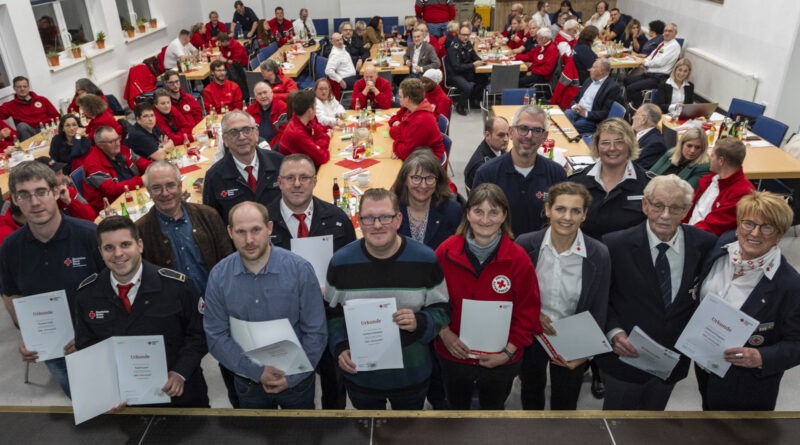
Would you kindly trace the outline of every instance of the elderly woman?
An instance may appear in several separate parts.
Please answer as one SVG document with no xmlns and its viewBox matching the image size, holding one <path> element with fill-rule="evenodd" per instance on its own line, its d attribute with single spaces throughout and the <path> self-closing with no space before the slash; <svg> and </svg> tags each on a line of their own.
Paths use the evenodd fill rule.
<svg viewBox="0 0 800 445">
<path fill-rule="evenodd" d="M 579 80 L 582 85 L 589 77 L 589 68 L 591 68 L 598 56 L 592 48 L 593 44 L 599 33 L 599 29 L 593 26 L 586 26 L 579 34 L 575 45 L 573 49 L 573 59 L 579 75 Z"/>
<path fill-rule="evenodd" d="M 93 94 L 99 97 L 103 100 L 107 102 L 104 94 L 100 88 L 89 79 L 85 78 L 80 78 L 75 83 L 75 93 L 70 104 L 69 104 L 67 109 L 68 113 L 78 113 L 79 109 L 77 102 L 78 97 L 88 94 Z"/>
<path fill-rule="evenodd" d="M 721 236 L 706 262 L 707 273 L 700 288 L 700 299 L 712 294 L 722 298 L 726 303 L 758 320 L 758 325 L 745 345 L 724 350 L 724 359 L 732 364 L 723 378 L 695 367 L 704 410 L 774 410 L 783 373 L 800 362 L 800 276 L 781 253 L 777 243 L 790 227 L 793 216 L 792 210 L 782 197 L 771 193 L 754 191 L 739 200 L 736 210 L 737 214 L 736 229 Z"/>
<path fill-rule="evenodd" d="M 596 5 L 596 9 L 594 14 L 585 22 L 585 26 L 594 26 L 600 29 L 604 29 L 608 22 L 610 18 L 610 14 L 608 10 L 608 3 L 605 1 L 599 1 Z"/>
<path fill-rule="evenodd" d="M 700 178 L 710 173 L 707 136 L 700 128 L 690 128 L 681 137 L 676 147 L 666 152 L 653 166 L 650 171 L 658 175 L 675 174 L 682 179 L 686 180 L 693 188 L 697 187 Z"/>
<path fill-rule="evenodd" d="M 82 137 L 82 127 L 78 118 L 72 114 L 65 114 L 60 119 L 58 127 L 58 134 L 53 137 L 50 144 L 49 157 L 57 162 L 65 163 L 64 173 L 68 174 L 79 167 L 81 163 L 80 159 L 87 154 L 92 143 L 88 138 Z"/>
<path fill-rule="evenodd" d="M 295 81 L 290 77 L 283 75 L 280 64 L 276 61 L 272 59 L 268 59 L 260 64 L 260 68 L 262 77 L 270 86 L 272 90 L 274 100 L 280 100 L 284 102 L 288 100 L 288 94 L 299 89 Z"/>
<path fill-rule="evenodd" d="M 316 98 L 315 111 L 318 122 L 322 125 L 330 128 L 343 126 L 343 118 L 345 114 L 345 110 L 341 103 L 332 95 L 330 85 L 327 77 L 321 77 L 315 82 L 314 93 Z"/>
<path fill-rule="evenodd" d="M 630 48 L 633 53 L 641 53 L 641 47 L 647 42 L 647 37 L 641 29 L 641 23 L 636 19 L 631 19 L 626 26 L 624 35 L 622 41 L 624 48 Z"/>
<path fill-rule="evenodd" d="M 502 410 L 520 368 L 522 350 L 531 344 L 533 336 L 543 331 L 539 321 L 540 299 L 536 274 L 530 260 L 523 249 L 512 241 L 508 200 L 496 184 L 483 183 L 472 190 L 467 203 L 465 216 L 455 235 L 449 238 L 435 251 L 445 276 L 452 312 L 449 326 L 442 329 L 433 345 L 440 359 L 445 388 L 451 408 L 465 410 L 470 408 L 473 393 L 477 386 L 480 410 Z M 493 301 L 513 303 L 509 330 L 500 334 L 508 339 L 498 350 L 482 352 L 473 350 L 461 337 L 463 310 L 465 306 Z M 484 332 L 489 326 L 469 327 L 472 332 Z"/>
<path fill-rule="evenodd" d="M 441 243 L 454 234 L 462 218 L 463 211 L 449 187 L 446 171 L 430 149 L 420 148 L 412 153 L 404 162 L 398 173 L 393 189 L 397 195 L 403 217 L 399 233 L 424 244 L 435 250 Z"/>
<path fill-rule="evenodd" d="M 113 128 L 121 138 L 123 134 L 122 128 L 108 107 L 107 103 L 103 99 L 96 95 L 87 93 L 77 99 L 78 105 L 81 111 L 89 121 L 86 127 L 85 135 L 93 141 L 95 131 L 102 126 L 108 126 Z"/>
<path fill-rule="evenodd" d="M 545 213 L 549 220 L 549 228 L 519 236 L 517 242 L 528 254 L 538 274 L 550 278 L 540 281 L 541 314 L 539 318 L 545 334 L 558 335 L 551 322 L 588 310 L 600 326 L 605 326 L 608 304 L 608 294 L 611 272 L 608 250 L 602 243 L 584 235 L 580 228 L 586 217 L 592 198 L 584 186 L 571 182 L 561 182 L 550 187 L 545 198 Z M 536 340 L 530 347 L 526 348 L 520 374 L 522 407 L 527 410 L 543 410 L 545 406 L 545 388 L 547 383 L 548 365 L 551 383 L 550 409 L 555 410 L 576 410 L 587 359 L 579 359 L 568 362 L 558 359 L 550 359 L 543 347 Z"/>
<path fill-rule="evenodd" d="M 154 93 L 154 108 L 157 127 L 176 145 L 184 144 L 185 141 L 192 142 L 193 138 L 192 131 L 193 127 L 183 114 L 172 107 L 172 101 L 168 91 L 162 88 L 158 88 Z"/>
<path fill-rule="evenodd" d="M 669 78 L 658 86 L 658 91 L 656 100 L 663 113 L 669 112 L 672 113 L 677 112 L 677 108 L 685 103 L 694 103 L 694 85 L 688 79 L 691 73 L 692 67 L 691 61 L 685 58 L 679 60 L 675 65 Z"/>
<path fill-rule="evenodd" d="M 383 19 L 379 16 L 374 16 L 370 21 L 366 29 L 364 40 L 365 43 L 376 44 L 382 43 L 385 39 L 383 32 Z"/>
</svg>

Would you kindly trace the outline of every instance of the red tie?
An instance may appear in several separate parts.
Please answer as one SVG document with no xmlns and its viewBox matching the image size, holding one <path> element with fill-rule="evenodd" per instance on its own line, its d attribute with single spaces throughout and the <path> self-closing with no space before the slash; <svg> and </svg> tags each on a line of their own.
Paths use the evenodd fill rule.
<svg viewBox="0 0 800 445">
<path fill-rule="evenodd" d="M 293 218 L 294 217 L 299 221 L 299 225 L 297 233 L 297 238 L 303 238 L 309 236 L 309 232 L 308 227 L 305 222 L 306 215 L 303 213 L 298 214 L 293 214 Z"/>
<path fill-rule="evenodd" d="M 131 313 L 131 303 L 128 297 L 128 293 L 133 286 L 133 282 L 125 285 L 117 284 L 118 292 L 118 297 L 122 302 L 125 309 L 127 313 Z"/>
<path fill-rule="evenodd" d="M 664 46 L 664 42 L 662 41 L 659 45 L 653 52 L 650 57 L 650 60 L 652 60 L 656 55 L 660 49 Z"/>
<path fill-rule="evenodd" d="M 248 184 L 252 191 L 255 192 L 256 190 L 256 179 L 254 175 L 253 174 L 253 166 L 247 166 L 246 165 L 245 170 L 247 172 L 248 176 L 247 178 Z"/>
</svg>

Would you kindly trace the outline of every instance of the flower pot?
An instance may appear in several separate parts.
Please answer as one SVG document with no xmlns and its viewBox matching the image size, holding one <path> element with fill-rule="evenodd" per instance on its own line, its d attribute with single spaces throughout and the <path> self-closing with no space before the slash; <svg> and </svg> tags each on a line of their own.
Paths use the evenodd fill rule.
<svg viewBox="0 0 800 445">
<path fill-rule="evenodd" d="M 126 30 L 127 36 L 129 38 L 133 38 L 135 35 L 135 30 L 131 29 L 130 30 Z"/>
<path fill-rule="evenodd" d="M 102 41 L 96 41 L 96 45 L 97 49 L 104 49 L 105 47 L 105 42 L 104 40 Z"/>
<path fill-rule="evenodd" d="M 60 65 L 60 56 L 56 55 L 57 56 L 48 57 L 48 61 L 50 65 L 51 66 L 55 67 Z"/>
<path fill-rule="evenodd" d="M 142 25 L 138 25 L 138 31 L 141 33 L 145 33 L 146 31 L 146 27 L 143 23 Z"/>
<path fill-rule="evenodd" d="M 151 28 L 157 28 L 157 19 L 151 19 L 149 22 L 150 29 Z"/>
<path fill-rule="evenodd" d="M 75 59 L 81 58 L 82 54 L 82 52 L 80 48 L 74 48 L 76 49 L 71 49 L 71 51 L 73 58 L 77 58 Z"/>
</svg>

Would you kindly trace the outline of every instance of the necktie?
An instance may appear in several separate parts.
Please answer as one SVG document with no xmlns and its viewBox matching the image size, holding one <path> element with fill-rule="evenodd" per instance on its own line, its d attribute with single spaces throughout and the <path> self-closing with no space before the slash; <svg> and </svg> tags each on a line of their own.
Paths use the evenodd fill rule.
<svg viewBox="0 0 800 445">
<path fill-rule="evenodd" d="M 254 193 L 256 190 L 256 179 L 254 175 L 253 174 L 253 166 L 247 166 L 246 165 L 245 170 L 247 173 L 247 181 L 250 188 Z"/>
<path fill-rule="evenodd" d="M 653 51 L 650 57 L 651 60 L 657 55 L 659 50 L 664 46 L 664 42 L 661 42 L 657 48 Z"/>
<path fill-rule="evenodd" d="M 128 297 L 128 293 L 133 286 L 133 282 L 125 285 L 118 284 L 117 286 L 119 299 L 121 300 L 125 309 L 127 313 L 131 313 L 131 303 Z"/>
<path fill-rule="evenodd" d="M 310 38 L 311 34 L 311 33 L 307 25 L 306 21 L 303 21 L 303 24 L 305 31 L 307 37 Z"/>
<path fill-rule="evenodd" d="M 306 215 L 303 212 L 298 214 L 293 214 L 293 217 L 299 221 L 299 225 L 297 233 L 297 238 L 301 238 L 308 237 L 309 233 L 308 227 L 305 222 Z"/>
<path fill-rule="evenodd" d="M 669 308 L 672 302 L 671 279 L 671 274 L 670 265 L 666 253 L 669 247 L 669 245 L 665 243 L 661 243 L 656 246 L 659 252 L 656 259 L 655 264 L 656 273 L 658 278 L 662 299 L 665 308 Z"/>
</svg>

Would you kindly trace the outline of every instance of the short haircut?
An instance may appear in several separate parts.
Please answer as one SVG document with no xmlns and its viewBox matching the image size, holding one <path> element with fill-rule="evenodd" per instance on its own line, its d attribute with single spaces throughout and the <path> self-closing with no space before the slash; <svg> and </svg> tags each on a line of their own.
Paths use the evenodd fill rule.
<svg viewBox="0 0 800 445">
<path fill-rule="evenodd" d="M 638 158 L 640 150 L 633 128 L 624 120 L 620 118 L 609 118 L 597 125 L 596 131 L 593 136 L 590 148 L 590 153 L 593 158 L 599 159 L 599 140 L 602 133 L 610 133 L 622 135 L 625 144 L 629 147 L 629 154 L 628 159 L 633 160 Z"/>
<path fill-rule="evenodd" d="M 400 204 L 408 206 L 409 200 L 407 185 L 410 177 L 420 171 L 431 173 L 436 176 L 436 187 L 432 198 L 437 207 L 444 204 L 454 196 L 449 187 L 449 180 L 445 169 L 429 147 L 418 147 L 405 159 L 397 175 L 396 179 L 392 188 L 397 195 Z"/>
<path fill-rule="evenodd" d="M 250 206 L 254 208 L 261 214 L 264 224 L 268 226 L 269 220 L 269 213 L 267 208 L 262 204 L 257 202 L 251 201 L 244 201 L 237 204 L 231 208 L 228 214 L 228 225 L 231 229 L 234 227 L 233 223 L 235 214 L 239 209 Z"/>
<path fill-rule="evenodd" d="M 216 70 L 219 66 L 226 68 L 225 62 L 224 62 L 220 60 L 214 60 L 210 65 L 210 69 L 212 72 Z"/>
<path fill-rule="evenodd" d="M 665 24 L 663 21 L 659 20 L 655 20 L 650 22 L 649 22 L 648 26 L 650 31 L 651 31 L 658 35 L 662 35 L 664 30 Z"/>
<path fill-rule="evenodd" d="M 599 34 L 599 29 L 593 25 L 589 25 L 584 28 L 580 33 L 577 40 L 578 42 L 586 44 L 591 47 L 594 41 Z"/>
<path fill-rule="evenodd" d="M 169 169 L 173 171 L 177 183 L 181 183 L 181 174 L 179 169 L 176 165 L 169 162 L 165 160 L 159 160 L 151 163 L 147 168 L 142 176 L 145 187 L 149 187 L 150 178 L 149 177 L 151 170 L 160 169 Z"/>
<path fill-rule="evenodd" d="M 112 232 L 119 230 L 128 230 L 134 240 L 139 240 L 141 239 L 136 225 L 129 217 L 117 215 L 113 215 L 102 220 L 98 225 L 96 229 L 96 239 L 98 247 L 102 248 L 101 234 L 105 233 Z"/>
<path fill-rule="evenodd" d="M 364 21 L 360 20 L 358 21 L 356 21 L 355 24 L 354 29 L 357 31 L 362 31 L 366 30 L 367 25 Z"/>
<path fill-rule="evenodd" d="M 284 165 L 289 162 L 307 162 L 316 176 L 316 169 L 313 161 L 308 155 L 301 153 L 294 153 L 283 157 L 281 162 L 281 166 L 279 169 L 279 176 Z"/>
<path fill-rule="evenodd" d="M 405 96 L 415 104 L 420 104 L 425 98 L 425 92 L 422 83 L 419 79 L 413 78 L 405 78 L 400 84 L 400 90 L 403 94 Z"/>
<path fill-rule="evenodd" d="M 268 59 L 261 63 L 259 67 L 262 73 L 268 71 L 273 72 L 278 79 L 280 66 L 279 63 L 272 59 Z"/>
<path fill-rule="evenodd" d="M 456 234 L 466 237 L 471 230 L 467 216 L 471 209 L 487 201 L 491 206 L 498 207 L 505 215 L 505 219 L 500 229 L 502 233 L 513 240 L 514 236 L 511 226 L 511 219 L 510 206 L 507 197 L 501 188 L 495 184 L 491 183 L 483 183 L 471 189 L 463 214 L 461 222 L 456 230 Z"/>
<path fill-rule="evenodd" d="M 313 91 L 304 89 L 305 90 L 296 90 L 291 92 L 288 97 L 288 101 L 292 103 L 292 109 L 294 114 L 299 116 L 305 114 L 309 109 L 313 109 L 315 106 L 315 96 Z"/>
<path fill-rule="evenodd" d="M 536 5 L 537 11 L 542 9 L 548 2 L 546 1 L 537 1 L 537 7 Z"/>
<path fill-rule="evenodd" d="M 459 24 L 456 20 L 452 20 L 447 23 L 447 30 L 448 32 L 457 33 L 459 29 Z"/>
<path fill-rule="evenodd" d="M 615 12 L 621 12 L 619 8 L 615 7 L 609 10 L 611 12 L 617 11 Z"/>
<path fill-rule="evenodd" d="M 113 128 L 109 126 L 102 126 L 97 129 L 96 129 L 93 137 L 95 144 L 97 144 L 101 142 L 105 142 L 102 139 L 104 134 L 109 132 L 113 132 L 115 135 L 120 136 L 115 132 L 117 131 Z"/>
<path fill-rule="evenodd" d="M 580 26 L 577 20 L 570 18 L 565 22 L 564 27 L 565 30 L 574 29 L 578 28 Z"/>
<path fill-rule="evenodd" d="M 212 15 L 216 15 L 219 16 L 218 12 L 214 10 L 212 10 L 209 14 L 209 19 L 210 19 Z"/>
<path fill-rule="evenodd" d="M 537 36 L 543 37 L 548 39 L 552 39 L 552 32 L 550 28 L 546 27 L 541 27 L 537 32 Z"/>
<path fill-rule="evenodd" d="M 788 231 L 791 226 L 794 216 L 792 208 L 789 205 L 781 196 L 767 191 L 753 191 L 739 199 L 737 206 L 737 224 L 747 217 L 754 216 L 760 216 L 768 224 L 774 226 L 778 233 L 778 238 Z"/>
<path fill-rule="evenodd" d="M 88 117 L 94 118 L 104 113 L 109 108 L 106 102 L 98 96 L 93 94 L 85 94 L 77 99 L 77 103 L 79 106 Z"/>
<path fill-rule="evenodd" d="M 154 107 L 152 106 L 154 105 L 149 102 L 141 102 L 135 105 L 134 112 L 135 118 L 137 119 L 141 118 L 144 111 L 154 111 Z"/>
<path fill-rule="evenodd" d="M 552 185 L 549 189 L 545 198 L 545 204 L 549 205 L 552 208 L 557 197 L 563 195 L 573 195 L 580 196 L 583 200 L 583 208 L 585 212 L 591 204 L 592 198 L 587 188 L 582 184 L 569 181 L 565 181 Z"/>
<path fill-rule="evenodd" d="M 24 81 L 28 83 L 30 83 L 28 78 L 24 76 L 17 76 L 12 79 L 12 85 L 16 84 L 17 82 Z"/>
<path fill-rule="evenodd" d="M 217 41 L 226 42 L 230 41 L 231 40 L 231 36 L 227 33 L 223 32 L 219 32 L 216 37 Z"/>
<path fill-rule="evenodd" d="M 352 29 L 353 26 L 351 22 L 349 21 L 344 21 L 339 24 L 338 30 L 340 33 L 343 32 L 343 29 L 345 25 L 350 25 Z"/>
<path fill-rule="evenodd" d="M 190 31 L 185 29 L 181 29 L 179 33 L 179 36 L 183 37 L 184 36 L 190 36 Z"/>
<path fill-rule="evenodd" d="M 169 81 L 170 78 L 174 76 L 178 76 L 180 79 L 180 75 L 177 70 L 171 69 L 170 69 L 165 71 L 165 72 L 162 76 L 162 81 L 165 82 Z"/>
<path fill-rule="evenodd" d="M 17 185 L 24 182 L 35 180 L 43 180 L 47 183 L 48 187 L 52 189 L 57 186 L 57 182 L 55 174 L 50 167 L 40 162 L 34 161 L 25 161 L 11 168 L 8 180 L 8 184 L 11 195 L 16 195 L 17 191 Z"/>
<path fill-rule="evenodd" d="M 304 12 L 308 12 L 307 8 L 301 8 L 299 12 L 299 14 L 302 14 Z"/>
<path fill-rule="evenodd" d="M 236 0 L 234 4 L 234 6 L 235 8 L 239 6 L 243 6 L 243 2 L 240 0 Z"/>
<path fill-rule="evenodd" d="M 508 125 L 508 121 L 505 117 L 501 116 L 494 116 L 487 118 L 484 123 L 484 131 L 489 133 L 493 133 L 495 124 L 497 120 L 501 120 L 506 122 Z"/>
<path fill-rule="evenodd" d="M 646 186 L 643 192 L 644 196 L 648 201 L 652 202 L 657 189 L 662 189 L 667 188 L 671 191 L 678 192 L 681 196 L 682 205 L 688 210 L 692 203 L 694 191 L 691 185 L 686 181 L 673 174 L 662 176 L 657 176 L 651 179 Z"/>
<path fill-rule="evenodd" d="M 676 166 L 680 165 L 683 161 L 682 149 L 685 143 L 695 140 L 698 140 L 701 145 L 701 154 L 694 160 L 689 163 L 688 166 L 694 166 L 703 163 L 709 163 L 708 150 L 708 139 L 705 133 L 701 128 L 691 127 L 682 134 L 674 150 L 670 159 L 672 164 Z"/>
<path fill-rule="evenodd" d="M 662 112 L 658 105 L 651 103 L 644 103 L 639 109 L 643 114 L 646 118 L 648 123 L 653 127 L 657 126 L 660 121 L 662 117 Z"/>
<path fill-rule="evenodd" d="M 274 12 L 277 13 L 279 11 L 283 12 L 284 10 L 282 6 L 278 6 L 274 8 Z"/>
<path fill-rule="evenodd" d="M 228 123 L 232 117 L 237 116 L 242 116 L 247 118 L 251 126 L 256 126 L 256 123 L 252 115 L 242 110 L 236 109 L 230 111 L 224 115 L 221 121 L 221 127 L 224 133 L 227 129 Z"/>
<path fill-rule="evenodd" d="M 395 214 L 400 212 L 399 202 L 397 197 L 394 192 L 383 188 L 370 188 L 364 192 L 359 203 L 359 213 L 362 213 L 363 205 L 366 200 L 377 201 L 381 201 L 385 199 L 389 199 L 391 203 L 392 209 Z"/>
<path fill-rule="evenodd" d="M 717 140 L 714 147 L 714 154 L 719 157 L 723 157 L 727 163 L 731 164 L 731 166 L 738 169 L 742 166 L 746 155 L 746 148 L 743 142 L 735 138 L 726 136 Z"/>
<path fill-rule="evenodd" d="M 159 88 L 154 91 L 153 96 L 153 103 L 157 103 L 160 98 L 165 97 L 170 98 L 171 101 L 171 98 L 169 92 L 164 88 Z"/>
<path fill-rule="evenodd" d="M 528 104 L 521 107 L 516 111 L 512 119 L 512 126 L 518 125 L 520 118 L 523 113 L 533 116 L 541 116 L 544 122 L 545 129 L 549 129 L 549 123 L 546 112 L 541 108 L 534 104 Z"/>
<path fill-rule="evenodd" d="M 606 58 L 602 58 L 598 57 L 595 61 L 598 62 L 599 66 L 601 69 L 603 73 L 610 73 L 611 69 L 611 65 L 610 61 Z"/>
</svg>

